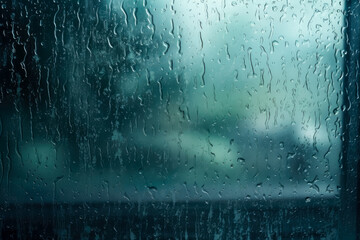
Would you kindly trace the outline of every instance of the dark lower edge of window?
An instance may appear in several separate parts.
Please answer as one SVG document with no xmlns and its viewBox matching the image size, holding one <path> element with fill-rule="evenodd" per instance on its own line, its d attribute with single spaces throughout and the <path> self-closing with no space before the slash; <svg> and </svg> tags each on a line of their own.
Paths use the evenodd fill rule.
<svg viewBox="0 0 360 240">
<path fill-rule="evenodd" d="M 331 199 L 315 199 L 310 202 L 298 199 L 272 201 L 266 200 L 239 201 L 165 202 L 145 202 L 139 203 L 129 202 L 125 203 L 113 202 L 85 203 L 25 204 L 0 204 L 0 226 L 2 239 L 197 239 L 333 239 L 337 239 L 340 225 L 339 210 L 339 199 Z"/>
</svg>

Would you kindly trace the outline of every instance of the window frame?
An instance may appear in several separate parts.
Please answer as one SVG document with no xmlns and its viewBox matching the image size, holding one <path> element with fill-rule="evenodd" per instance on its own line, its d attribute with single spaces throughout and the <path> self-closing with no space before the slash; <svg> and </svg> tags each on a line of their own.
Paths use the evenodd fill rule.
<svg viewBox="0 0 360 240">
<path fill-rule="evenodd" d="M 340 194 L 341 202 L 339 224 L 339 239 L 355 239 L 360 237 L 360 230 L 359 226 L 360 214 L 360 210 L 358 206 L 360 195 L 359 187 L 360 181 L 360 177 L 358 173 L 360 169 L 359 159 L 360 155 L 359 142 L 360 127 L 359 129 L 360 107 L 359 91 L 360 61 L 360 33 L 359 29 L 360 23 L 360 5 L 358 1 L 352 0 L 345 1 L 345 40 L 344 38 L 345 45 L 346 57 L 344 62 L 343 105 L 343 131 L 342 148 L 341 171 L 341 187 Z"/>
</svg>

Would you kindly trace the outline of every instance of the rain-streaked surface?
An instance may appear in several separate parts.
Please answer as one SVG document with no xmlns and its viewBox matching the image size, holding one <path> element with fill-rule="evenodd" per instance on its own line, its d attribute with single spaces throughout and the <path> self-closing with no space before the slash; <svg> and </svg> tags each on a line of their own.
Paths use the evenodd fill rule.
<svg viewBox="0 0 360 240">
<path fill-rule="evenodd" d="M 113 239 L 168 238 L 183 239 L 336 239 L 338 234 L 344 131 L 343 115 L 349 109 L 344 102 L 344 80 L 346 76 L 346 15 L 344 1 L 240 1 L 218 0 L 189 1 L 65 0 L 44 1 L 28 0 L 1 0 L 0 74 L 1 78 L 0 93 L 0 226 L 3 238 L 42 238 Z"/>
</svg>

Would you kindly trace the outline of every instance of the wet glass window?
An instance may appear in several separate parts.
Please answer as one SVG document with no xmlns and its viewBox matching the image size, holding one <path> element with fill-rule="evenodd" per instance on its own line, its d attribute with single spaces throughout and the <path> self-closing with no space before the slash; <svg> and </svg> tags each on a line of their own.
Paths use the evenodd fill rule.
<svg viewBox="0 0 360 240">
<path fill-rule="evenodd" d="M 358 161 L 359 105 L 359 3 L 341 0 L 302 1 L 192 0 L 185 1 L 69 0 L 40 1 L 36 0 L 0 0 L 0 226 L 2 239 L 277 239 L 355 239 L 357 232 Z"/>
</svg>

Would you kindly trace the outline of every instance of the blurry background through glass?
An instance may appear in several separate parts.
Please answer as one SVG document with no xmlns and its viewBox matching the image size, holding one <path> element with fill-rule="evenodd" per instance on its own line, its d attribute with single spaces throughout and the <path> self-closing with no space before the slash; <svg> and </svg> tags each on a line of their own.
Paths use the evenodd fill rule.
<svg viewBox="0 0 360 240">
<path fill-rule="evenodd" d="M 45 204 L 111 202 L 122 203 L 214 201 L 231 200 L 247 201 L 258 200 L 297 199 L 306 205 L 317 199 L 339 198 L 343 105 L 344 51 L 344 1 L 338 1 L 211 1 L 131 1 L 109 0 L 103 1 L 61 0 L 47 1 L 1 1 L 1 63 L 0 108 L 1 124 L 0 199 L 3 204 Z"/>
</svg>

